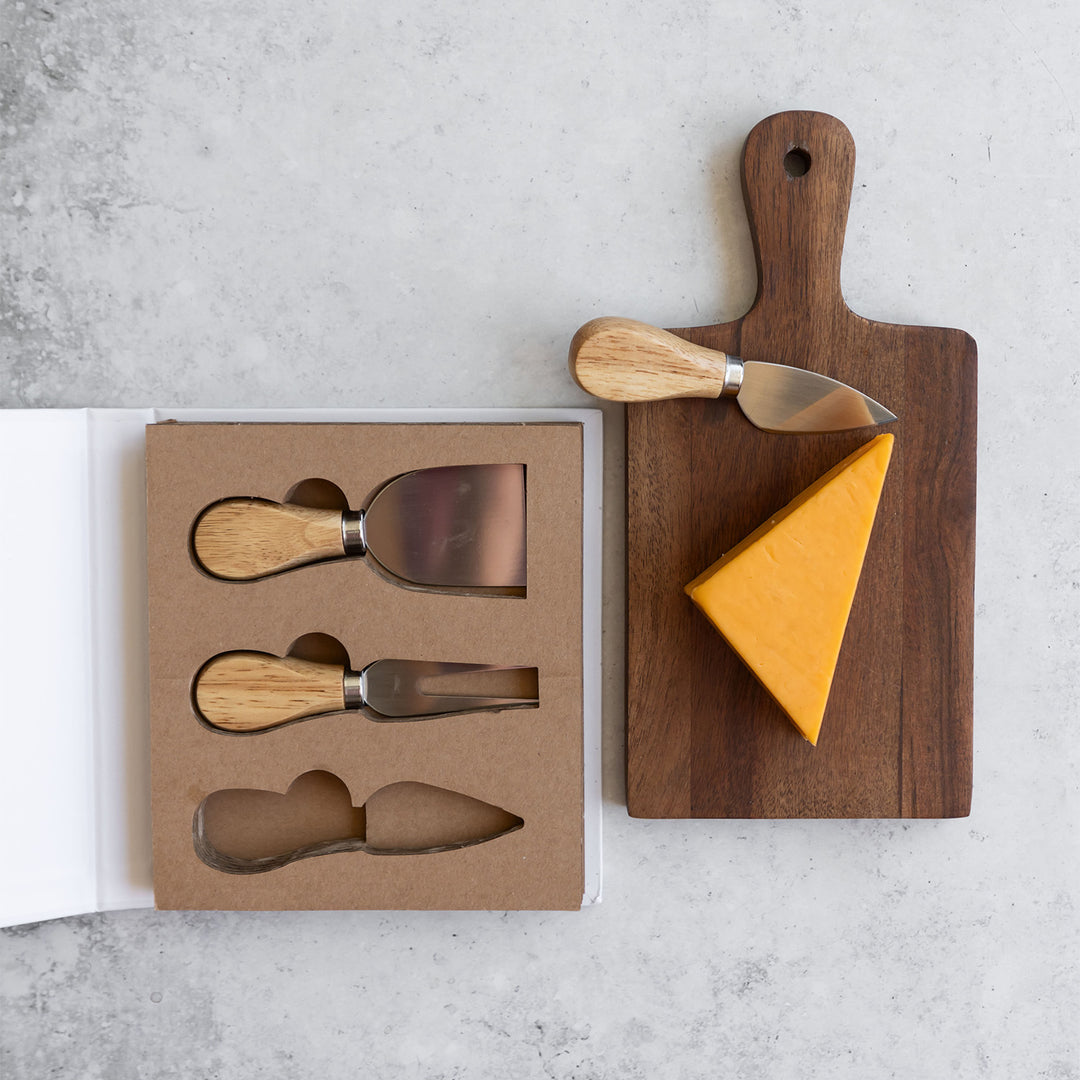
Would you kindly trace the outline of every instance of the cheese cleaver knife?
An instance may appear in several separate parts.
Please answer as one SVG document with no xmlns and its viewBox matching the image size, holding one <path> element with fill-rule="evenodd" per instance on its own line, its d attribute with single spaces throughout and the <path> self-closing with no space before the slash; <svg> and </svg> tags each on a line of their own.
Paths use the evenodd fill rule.
<svg viewBox="0 0 1080 1080">
<path fill-rule="evenodd" d="M 634 320 L 606 317 L 589 321 L 577 331 L 571 343 L 569 365 L 576 382 L 588 392 L 603 399 L 624 402 L 639 402 L 691 397 L 714 398 L 733 396 L 750 422 L 765 431 L 779 433 L 833 432 L 887 423 L 896 419 L 894 414 L 863 393 L 824 375 L 786 365 L 743 360 L 687 341 L 671 333 Z"/>
</svg>

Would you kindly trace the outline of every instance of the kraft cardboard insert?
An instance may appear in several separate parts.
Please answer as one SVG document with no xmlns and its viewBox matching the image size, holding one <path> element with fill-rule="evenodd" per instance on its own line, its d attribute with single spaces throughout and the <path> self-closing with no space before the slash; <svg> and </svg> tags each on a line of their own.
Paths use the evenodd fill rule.
<svg viewBox="0 0 1080 1080">
<path fill-rule="evenodd" d="M 583 895 L 582 502 L 581 424 L 259 424 L 167 423 L 147 427 L 147 461 L 154 890 L 158 908 L 277 909 L 392 908 L 577 909 Z"/>
</svg>

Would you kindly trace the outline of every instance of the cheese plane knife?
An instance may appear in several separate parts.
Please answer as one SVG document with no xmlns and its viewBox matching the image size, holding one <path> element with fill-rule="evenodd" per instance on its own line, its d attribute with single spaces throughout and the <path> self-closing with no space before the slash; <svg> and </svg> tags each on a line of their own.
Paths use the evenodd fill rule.
<svg viewBox="0 0 1080 1080">
<path fill-rule="evenodd" d="M 697 345 L 669 332 L 628 318 L 602 317 L 583 324 L 571 341 L 569 363 L 574 380 L 586 391 L 603 399 L 622 402 L 640 402 L 692 397 L 711 398 L 733 396 L 748 420 L 760 429 L 775 433 L 835 432 L 896 421 L 895 414 L 861 392 L 819 373 L 785 365 L 745 360 Z"/>
</svg>

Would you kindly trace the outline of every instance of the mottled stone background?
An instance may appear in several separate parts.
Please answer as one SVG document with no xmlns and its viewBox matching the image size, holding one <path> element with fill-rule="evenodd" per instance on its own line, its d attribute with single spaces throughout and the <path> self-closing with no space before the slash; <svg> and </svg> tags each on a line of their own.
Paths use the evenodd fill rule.
<svg viewBox="0 0 1080 1080">
<path fill-rule="evenodd" d="M 667 326 L 737 318 L 754 299 L 753 261 L 737 177 L 740 144 L 754 122 L 782 108 L 815 108 L 841 117 L 860 151 L 843 278 L 848 304 L 873 319 L 962 326 L 980 343 L 980 470 L 975 797 L 971 819 L 949 822 L 640 822 L 626 818 L 621 779 L 622 467 L 620 410 L 607 409 L 605 903 L 581 914 L 113 914 L 67 919 L 0 932 L 0 1076 L 23 1078 L 530 1077 L 691 1078 L 1078 1077 L 1078 698 L 1080 655 L 1078 362 L 1080 8 L 1063 0 L 889 4 L 702 1 L 517 4 L 298 0 L 0 0 L 0 406 L 163 405 L 584 405 L 564 368 L 569 335 L 594 314 L 626 314 Z"/>
</svg>

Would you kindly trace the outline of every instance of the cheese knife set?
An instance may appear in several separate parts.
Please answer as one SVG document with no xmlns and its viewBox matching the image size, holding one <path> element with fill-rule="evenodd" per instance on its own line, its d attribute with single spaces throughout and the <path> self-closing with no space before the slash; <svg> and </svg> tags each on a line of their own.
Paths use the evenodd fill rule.
<svg viewBox="0 0 1080 1080">
<path fill-rule="evenodd" d="M 364 510 L 352 511 L 236 496 L 215 502 L 198 516 L 192 531 L 192 549 L 202 571 L 222 581 L 250 581 L 335 558 L 368 556 L 387 579 L 417 588 L 451 591 L 525 589 L 526 535 L 525 467 L 521 464 L 503 463 L 437 467 L 410 471 L 381 485 Z M 418 721 L 451 715 L 538 706 L 536 668 L 410 659 L 378 659 L 355 671 L 338 664 L 236 649 L 213 658 L 200 669 L 192 684 L 194 711 L 210 729 L 233 734 L 265 732 L 317 715 L 359 710 L 374 721 Z M 276 869 L 298 858 L 344 850 L 377 851 L 360 838 L 333 839 L 267 858 L 243 859 L 218 850 L 205 834 L 206 801 L 196 814 L 196 850 L 204 862 L 226 872 L 246 873 Z M 496 673 L 531 675 L 531 694 L 514 697 L 468 692 L 469 680 Z M 449 692 L 431 692 L 428 685 L 443 679 L 452 683 Z M 463 845 L 452 841 L 422 850 L 436 851 Z M 469 839 L 471 845 L 494 837 Z"/>
<path fill-rule="evenodd" d="M 555 420 L 541 423 L 156 424 L 146 429 L 155 902 L 160 907 L 580 907 L 584 892 L 583 486 L 584 426 Z"/>
<path fill-rule="evenodd" d="M 572 906 L 581 889 L 582 638 L 565 630 L 581 624 L 581 437 L 573 425 L 484 425 L 278 425 L 158 425 L 147 430 L 156 885 L 159 906 Z M 626 404 L 627 510 L 627 806 L 632 817 L 947 817 L 967 814 L 971 791 L 975 344 L 963 331 L 874 323 L 850 312 L 839 290 L 839 266 L 855 159 L 851 135 L 835 118 L 805 112 L 773 115 L 748 135 L 742 174 L 760 276 L 753 308 L 735 323 L 666 331 L 622 316 L 589 320 L 570 341 L 570 376 L 593 397 Z"/>
</svg>

